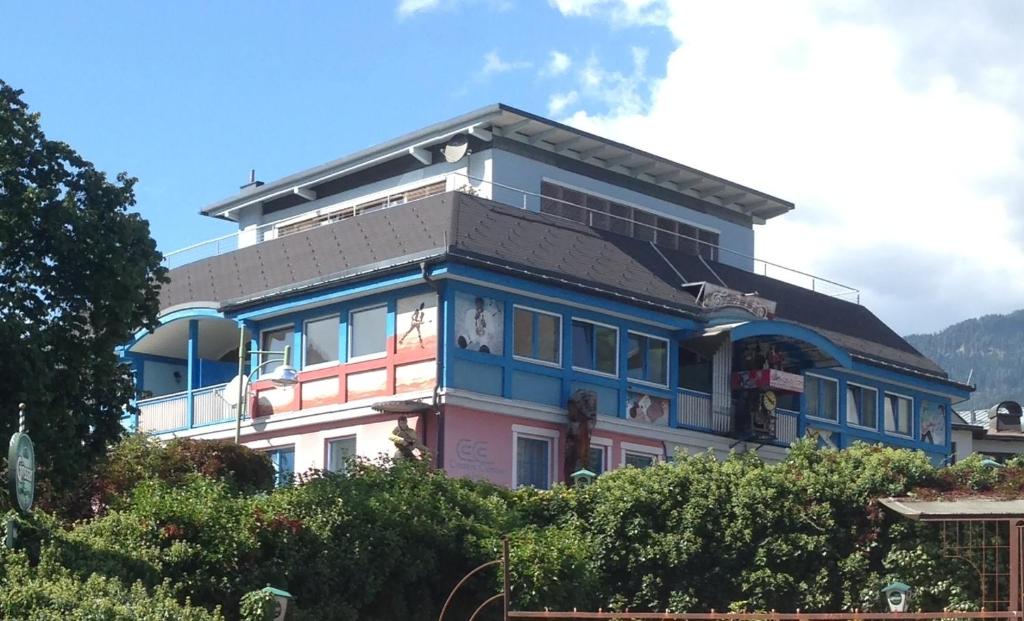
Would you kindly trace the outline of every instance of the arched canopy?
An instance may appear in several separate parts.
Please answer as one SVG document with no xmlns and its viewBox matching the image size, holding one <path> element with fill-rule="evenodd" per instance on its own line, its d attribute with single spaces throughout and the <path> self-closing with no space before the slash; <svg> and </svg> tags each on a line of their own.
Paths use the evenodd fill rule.
<svg viewBox="0 0 1024 621">
<path fill-rule="evenodd" d="M 852 359 L 847 352 L 814 330 L 798 324 L 777 320 L 752 320 L 743 322 L 711 326 L 704 332 L 706 336 L 727 334 L 732 342 L 736 342 L 757 337 L 762 342 L 769 341 L 792 351 L 798 351 L 803 358 L 819 367 L 836 366 L 852 368 Z"/>
<path fill-rule="evenodd" d="M 137 331 L 132 341 L 124 347 L 123 352 L 179 359 L 187 358 L 191 325 L 195 321 L 197 352 L 198 357 L 216 361 L 232 351 L 237 351 L 239 336 L 237 324 L 234 320 L 226 318 L 217 308 L 217 303 L 195 303 L 168 308 L 158 316 L 159 325 L 152 331 L 144 329 Z"/>
</svg>

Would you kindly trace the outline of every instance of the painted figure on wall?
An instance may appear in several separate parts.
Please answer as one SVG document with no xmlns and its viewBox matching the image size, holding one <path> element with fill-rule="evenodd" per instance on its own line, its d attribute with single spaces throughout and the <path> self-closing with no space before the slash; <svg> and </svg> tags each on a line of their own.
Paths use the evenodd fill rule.
<svg viewBox="0 0 1024 621">
<path fill-rule="evenodd" d="M 631 420 L 660 425 L 667 425 L 670 401 L 665 399 L 642 393 L 629 392 L 627 402 L 627 414 Z"/>
<path fill-rule="evenodd" d="M 389 438 L 395 445 L 397 450 L 394 455 L 394 460 L 403 459 L 423 460 L 429 456 L 428 448 L 419 440 L 417 432 L 408 425 L 408 420 L 406 416 L 400 416 L 397 420 L 397 425 L 390 434 Z"/>
<path fill-rule="evenodd" d="M 422 303 L 412 312 L 410 320 L 410 326 L 400 339 L 398 344 L 401 346 L 409 336 L 415 332 L 420 348 L 424 347 L 423 341 L 422 328 L 425 321 L 424 303 Z"/>
<path fill-rule="evenodd" d="M 569 424 L 566 439 L 565 462 L 565 480 L 569 481 L 575 471 L 588 467 L 592 433 L 596 425 L 597 419 L 597 396 L 595 392 L 581 389 L 576 391 L 570 398 L 567 405 Z"/>
<path fill-rule="evenodd" d="M 399 336 L 395 346 L 398 351 L 411 350 L 432 350 L 436 349 L 437 331 L 437 297 L 432 294 L 425 294 L 398 299 L 397 305 L 396 334 Z"/>
<path fill-rule="evenodd" d="M 503 328 L 503 313 L 501 303 L 493 299 L 462 294 L 457 294 L 456 299 L 456 317 L 460 318 L 457 327 L 456 343 L 460 348 L 499 355 L 502 353 Z"/>
</svg>

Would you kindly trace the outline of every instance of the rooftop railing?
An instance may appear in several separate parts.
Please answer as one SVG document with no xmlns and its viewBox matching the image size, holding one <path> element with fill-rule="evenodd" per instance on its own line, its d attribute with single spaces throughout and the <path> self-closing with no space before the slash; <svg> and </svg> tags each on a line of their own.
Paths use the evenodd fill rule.
<svg viewBox="0 0 1024 621">
<path fill-rule="evenodd" d="M 742 265 L 756 273 L 827 295 L 860 304 L 860 290 L 839 282 L 775 263 L 688 235 L 645 223 L 638 225 L 649 229 L 655 237 L 675 237 L 677 245 L 697 248 L 700 255 L 735 265 Z M 289 219 L 262 225 L 254 229 L 232 233 L 201 242 L 164 254 L 164 265 L 170 269 L 196 261 L 230 252 L 251 244 L 241 244 L 243 239 L 256 243 L 277 238 L 281 227 L 308 219 L 311 214 L 303 214 Z M 608 222 L 615 220 L 634 222 L 628 218 L 557 198 L 458 172 L 453 172 L 450 176 L 463 179 L 465 183 L 456 182 L 457 190 L 473 194 L 481 193 L 480 186 L 473 186 L 473 182 L 489 185 L 493 197 L 495 188 L 514 193 L 520 197 L 513 206 L 530 210 L 530 202 L 545 201 L 563 204 L 587 216 L 584 223 L 594 226 L 599 219 Z M 401 205 L 389 205 L 384 208 L 395 208 Z M 580 220 L 564 218 L 576 222 Z"/>
</svg>

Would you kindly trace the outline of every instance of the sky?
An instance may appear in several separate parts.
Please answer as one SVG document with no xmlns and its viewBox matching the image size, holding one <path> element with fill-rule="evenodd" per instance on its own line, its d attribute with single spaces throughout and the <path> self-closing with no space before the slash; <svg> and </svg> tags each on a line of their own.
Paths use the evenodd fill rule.
<svg viewBox="0 0 1024 621">
<path fill-rule="evenodd" d="M 844 2 L 709 0 L 412 0 L 282 3 L 248 1 L 150 3 L 101 1 L 90 3 L 6 2 L 1 10 L 0 79 L 21 90 L 50 138 L 64 140 L 104 171 L 138 176 L 137 208 L 149 221 L 161 251 L 168 251 L 233 231 L 230 224 L 197 215 L 203 206 L 236 193 L 252 169 L 266 182 L 497 101 L 545 115 L 792 201 L 797 209 L 756 228 L 756 256 L 860 288 L 862 302 L 900 333 L 932 332 L 969 317 L 1024 308 L 1024 41 L 1024 4 L 1018 0 L 851 0 Z"/>
</svg>

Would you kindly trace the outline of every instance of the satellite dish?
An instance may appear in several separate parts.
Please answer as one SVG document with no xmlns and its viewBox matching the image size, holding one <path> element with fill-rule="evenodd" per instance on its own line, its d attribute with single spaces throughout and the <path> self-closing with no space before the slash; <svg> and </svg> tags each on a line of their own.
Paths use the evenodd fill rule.
<svg viewBox="0 0 1024 621">
<path fill-rule="evenodd" d="M 460 160 L 466 155 L 469 146 L 468 139 L 465 134 L 456 134 L 448 141 L 442 149 L 442 155 L 448 163 L 454 163 Z"/>
<path fill-rule="evenodd" d="M 228 382 L 224 389 L 222 398 L 228 405 L 233 407 L 238 405 L 239 401 L 239 394 L 240 390 L 244 395 L 248 382 L 248 377 L 243 375 L 237 375 Z"/>
</svg>

